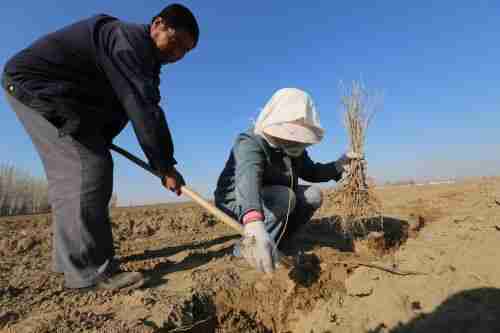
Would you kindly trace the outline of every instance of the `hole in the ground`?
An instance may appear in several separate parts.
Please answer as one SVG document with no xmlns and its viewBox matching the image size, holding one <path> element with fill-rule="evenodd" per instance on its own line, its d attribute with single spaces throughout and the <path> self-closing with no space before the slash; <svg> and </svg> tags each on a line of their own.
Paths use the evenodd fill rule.
<svg viewBox="0 0 500 333">
<path fill-rule="evenodd" d="M 319 257 L 315 253 L 309 254 L 300 253 L 296 257 L 295 263 L 294 267 L 290 270 L 289 277 L 299 285 L 307 288 L 311 286 L 318 281 L 320 274 L 321 270 Z"/>
</svg>

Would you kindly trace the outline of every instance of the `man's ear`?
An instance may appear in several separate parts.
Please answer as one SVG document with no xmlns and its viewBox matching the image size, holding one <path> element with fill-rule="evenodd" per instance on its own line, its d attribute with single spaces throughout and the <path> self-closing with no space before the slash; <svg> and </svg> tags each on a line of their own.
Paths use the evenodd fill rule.
<svg viewBox="0 0 500 333">
<path fill-rule="evenodd" d="M 170 37 L 174 36 L 175 32 L 175 29 L 169 26 L 165 25 L 165 27 L 169 37 Z"/>
</svg>

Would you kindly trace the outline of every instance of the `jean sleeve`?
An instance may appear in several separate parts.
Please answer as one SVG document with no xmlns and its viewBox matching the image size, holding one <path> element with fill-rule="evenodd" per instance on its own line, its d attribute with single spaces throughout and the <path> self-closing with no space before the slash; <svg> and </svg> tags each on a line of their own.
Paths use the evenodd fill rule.
<svg viewBox="0 0 500 333">
<path fill-rule="evenodd" d="M 321 163 L 313 162 L 305 150 L 303 157 L 302 166 L 299 172 L 299 177 L 306 181 L 315 183 L 318 182 L 326 182 L 332 180 L 336 181 L 340 180 L 342 175 L 338 172 L 335 166 L 335 162 L 325 163 Z"/>
<path fill-rule="evenodd" d="M 240 221 L 247 212 L 251 210 L 256 210 L 263 213 L 262 207 L 261 192 L 263 180 L 263 171 L 266 163 L 265 156 L 261 146 L 249 137 L 245 135 L 239 135 L 233 148 L 233 152 L 235 159 L 235 187 L 236 199 L 241 208 L 241 215 L 238 217 Z"/>
</svg>

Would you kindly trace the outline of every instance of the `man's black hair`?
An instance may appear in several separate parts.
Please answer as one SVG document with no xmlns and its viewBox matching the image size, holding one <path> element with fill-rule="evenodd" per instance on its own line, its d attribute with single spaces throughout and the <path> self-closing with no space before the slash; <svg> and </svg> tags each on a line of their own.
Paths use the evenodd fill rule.
<svg viewBox="0 0 500 333">
<path fill-rule="evenodd" d="M 186 7 L 180 4 L 171 4 L 166 7 L 157 15 L 151 20 L 154 21 L 157 17 L 161 17 L 165 22 L 168 26 L 174 29 L 182 29 L 189 33 L 193 37 L 195 46 L 197 45 L 199 36 L 199 27 L 195 17 L 191 11 Z"/>
</svg>

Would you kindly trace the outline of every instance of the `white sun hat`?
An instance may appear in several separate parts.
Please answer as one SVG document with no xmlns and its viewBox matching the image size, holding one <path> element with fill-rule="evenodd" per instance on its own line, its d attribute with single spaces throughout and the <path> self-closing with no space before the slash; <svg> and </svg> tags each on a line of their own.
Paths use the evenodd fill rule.
<svg viewBox="0 0 500 333">
<path fill-rule="evenodd" d="M 275 92 L 263 109 L 260 114 L 255 125 L 254 133 L 262 136 L 265 134 L 286 140 L 309 144 L 314 144 L 318 143 L 322 140 L 324 133 L 324 129 L 320 126 L 319 116 L 316 111 L 312 98 L 305 92 L 296 88 L 284 88 Z"/>
</svg>

